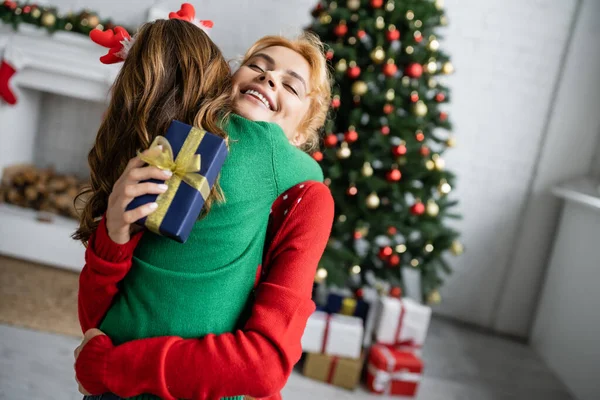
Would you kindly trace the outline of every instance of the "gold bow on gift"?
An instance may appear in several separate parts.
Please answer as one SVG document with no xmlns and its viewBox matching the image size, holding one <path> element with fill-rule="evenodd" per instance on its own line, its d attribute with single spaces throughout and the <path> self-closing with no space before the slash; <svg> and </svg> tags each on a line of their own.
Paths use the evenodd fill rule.
<svg viewBox="0 0 600 400">
<path fill-rule="evenodd" d="M 164 183 L 168 185 L 168 189 L 157 197 L 156 201 L 158 208 L 146 218 L 145 226 L 150 230 L 160 235 L 159 229 L 175 195 L 182 181 L 186 183 L 201 193 L 202 197 L 206 200 L 210 193 L 210 186 L 205 176 L 199 174 L 201 166 L 201 157 L 196 152 L 200 143 L 207 132 L 198 128 L 192 128 L 183 144 L 181 149 L 175 159 L 171 145 L 166 137 L 160 136 L 155 138 L 150 147 L 151 149 L 162 145 L 162 150 L 158 151 L 154 151 L 149 155 L 145 155 L 139 154 L 140 159 L 149 164 L 157 167 L 163 170 L 169 170 L 174 174 Z"/>
</svg>

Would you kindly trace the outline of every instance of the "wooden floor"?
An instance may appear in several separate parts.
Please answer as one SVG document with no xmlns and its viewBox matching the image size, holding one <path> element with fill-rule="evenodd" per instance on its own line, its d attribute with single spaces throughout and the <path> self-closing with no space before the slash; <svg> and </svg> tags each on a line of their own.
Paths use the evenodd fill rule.
<svg viewBox="0 0 600 400">
<path fill-rule="evenodd" d="M 523 344 L 488 335 L 445 320 L 434 319 L 424 348 L 425 376 L 416 399 L 425 400 L 561 400 L 573 399 L 564 386 L 533 352 L 530 348 Z M 77 392 L 73 377 L 73 350 L 78 344 L 78 340 L 71 337 L 0 325 L 0 400 L 71 400 L 82 399 Z M 363 388 L 353 392 L 335 388 L 306 378 L 294 372 L 283 392 L 284 400 L 353 399 L 382 399 L 385 397 L 369 395 Z"/>
</svg>

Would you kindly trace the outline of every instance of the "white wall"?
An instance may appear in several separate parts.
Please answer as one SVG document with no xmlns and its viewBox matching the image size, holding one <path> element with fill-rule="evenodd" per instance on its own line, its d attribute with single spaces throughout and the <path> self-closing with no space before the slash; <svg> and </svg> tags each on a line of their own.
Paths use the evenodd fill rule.
<svg viewBox="0 0 600 400">
<path fill-rule="evenodd" d="M 547 190 L 554 182 L 579 171 L 581 164 L 587 172 L 591 167 L 591 150 L 600 145 L 593 136 L 600 132 L 598 101 L 600 49 L 595 43 L 594 18 L 598 19 L 598 0 L 447 0 L 446 5 L 450 22 L 442 45 L 452 56 L 457 72 L 449 79 L 453 90 L 453 100 L 449 110 L 460 146 L 448 154 L 447 165 L 459 176 L 459 185 L 454 194 L 460 200 L 464 219 L 458 223 L 467 251 L 464 256 L 452 260 L 455 271 L 448 279 L 442 291 L 443 301 L 437 312 L 479 325 L 522 336 L 528 333 L 557 219 L 559 204 L 547 195 Z M 212 36 L 229 58 L 239 56 L 256 39 L 265 34 L 295 31 L 310 22 L 309 12 L 316 0 L 203 0 L 195 2 L 199 16 L 216 21 Z M 52 0 L 63 10 L 88 7 L 119 22 L 135 25 L 145 20 L 147 8 L 157 2 L 140 0 L 127 2 L 112 0 Z M 159 2 L 168 9 L 177 10 L 182 0 Z M 569 85 L 560 86 L 564 76 L 569 76 Z M 542 212 L 534 212 L 538 204 L 546 205 Z M 567 169 L 555 163 L 567 161 Z M 590 103 L 582 96 L 590 96 L 594 101 Z M 586 80 L 577 82 L 578 73 Z M 574 58 L 563 63 L 565 55 Z"/>
</svg>

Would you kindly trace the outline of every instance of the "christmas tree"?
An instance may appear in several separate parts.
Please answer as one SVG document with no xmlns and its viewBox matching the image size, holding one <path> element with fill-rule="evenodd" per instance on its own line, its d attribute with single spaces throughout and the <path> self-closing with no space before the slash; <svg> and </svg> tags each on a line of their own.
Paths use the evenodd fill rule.
<svg viewBox="0 0 600 400">
<path fill-rule="evenodd" d="M 443 155 L 446 149 L 455 145 L 448 116 L 442 106 L 450 100 L 450 93 L 442 78 L 454 71 L 448 55 L 441 51 L 437 29 L 447 23 L 442 0 L 344 0 L 340 1 L 321 1 L 313 11 L 314 20 L 309 30 L 317 34 L 325 44 L 335 79 L 331 121 L 327 124 L 322 151 L 312 155 L 322 166 L 336 204 L 336 216 L 331 237 L 315 279 L 357 288 L 364 283 L 373 283 L 376 277 L 402 288 L 402 268 L 410 268 L 420 270 L 422 294 L 426 302 L 437 303 L 440 299 L 438 290 L 450 268 L 445 257 L 448 251 L 456 255 L 462 252 L 457 232 L 447 225 L 448 218 L 460 218 L 452 210 L 456 203 L 448 197 L 454 185 L 455 176 L 445 169 Z"/>
</svg>

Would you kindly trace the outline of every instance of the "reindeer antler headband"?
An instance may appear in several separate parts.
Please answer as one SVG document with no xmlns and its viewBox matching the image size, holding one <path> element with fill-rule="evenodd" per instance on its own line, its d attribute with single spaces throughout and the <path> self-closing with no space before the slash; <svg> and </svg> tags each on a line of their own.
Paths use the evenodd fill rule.
<svg viewBox="0 0 600 400">
<path fill-rule="evenodd" d="M 105 64 L 111 64 L 121 62 L 125 60 L 131 47 L 135 39 L 123 27 L 117 26 L 114 30 L 110 29 L 103 31 L 95 29 L 90 32 L 90 37 L 92 41 L 100 45 L 109 49 L 108 53 L 100 58 L 100 61 Z M 189 3 L 184 3 L 179 11 L 169 13 L 169 19 L 178 19 L 187 21 L 206 31 L 213 27 L 213 22 L 209 20 L 199 20 L 195 18 L 195 8 Z"/>
</svg>

